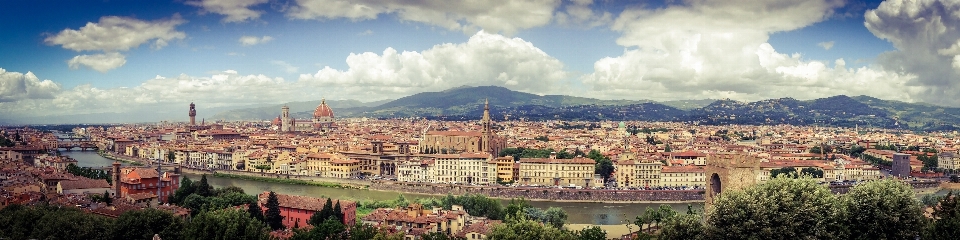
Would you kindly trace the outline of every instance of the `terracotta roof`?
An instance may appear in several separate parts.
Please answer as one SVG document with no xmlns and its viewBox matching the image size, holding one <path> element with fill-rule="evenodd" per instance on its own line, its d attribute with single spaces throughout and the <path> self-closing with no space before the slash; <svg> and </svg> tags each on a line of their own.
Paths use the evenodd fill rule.
<svg viewBox="0 0 960 240">
<path fill-rule="evenodd" d="M 482 136 L 482 132 L 470 131 L 430 131 L 426 134 L 428 135 L 432 135 L 449 136 L 478 136 L 476 137 Z"/>
<path fill-rule="evenodd" d="M 315 211 L 321 211 L 326 202 L 326 199 L 292 195 L 276 194 L 278 199 L 279 205 L 282 207 Z M 346 209 L 349 205 L 355 205 L 356 203 L 352 201 L 333 199 L 331 199 L 334 204 L 339 201 L 342 209 Z M 269 194 L 269 192 L 264 192 L 257 196 L 261 205 L 265 205 Z"/>
<path fill-rule="evenodd" d="M 520 163 L 537 163 L 548 164 L 546 163 L 553 164 L 595 164 L 597 161 L 587 158 L 580 157 L 572 159 L 562 159 L 540 158 L 520 158 Z"/>
<path fill-rule="evenodd" d="M 77 177 L 79 179 L 71 181 L 61 181 L 59 184 L 63 190 L 83 189 L 104 188 L 110 188 L 111 186 L 106 180 L 102 179 L 93 179 L 82 177 Z"/>
</svg>

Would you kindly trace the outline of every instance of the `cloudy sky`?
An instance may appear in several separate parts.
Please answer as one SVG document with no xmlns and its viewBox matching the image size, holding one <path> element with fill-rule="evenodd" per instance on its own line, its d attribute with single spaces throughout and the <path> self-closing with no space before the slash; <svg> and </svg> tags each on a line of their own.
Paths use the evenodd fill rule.
<svg viewBox="0 0 960 240">
<path fill-rule="evenodd" d="M 960 107 L 960 2 L 929 0 L 900 1 L 786 0 L 676 0 L 654 1 L 575 0 L 400 0 L 267 0 L 77 1 L 17 0 L 5 1 L 0 20 L 0 120 L 12 121 L 42 117 L 134 112 L 147 110 L 183 112 L 191 100 L 204 108 L 326 99 L 382 100 L 465 85 L 495 85 L 537 94 L 559 94 L 606 99 L 640 99 L 663 100 L 728 98 L 745 101 L 786 97 L 809 99 L 844 94 Z"/>
</svg>

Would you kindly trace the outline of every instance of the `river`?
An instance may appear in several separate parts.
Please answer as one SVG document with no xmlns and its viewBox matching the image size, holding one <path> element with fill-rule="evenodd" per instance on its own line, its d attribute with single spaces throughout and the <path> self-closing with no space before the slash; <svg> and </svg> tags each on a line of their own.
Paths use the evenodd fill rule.
<svg viewBox="0 0 960 240">
<path fill-rule="evenodd" d="M 218 187 L 235 186 L 240 188 L 249 194 L 256 194 L 266 191 L 272 191 L 283 194 L 358 200 L 383 200 L 396 199 L 401 193 L 354 189 L 343 189 L 275 183 L 271 183 L 248 180 L 208 176 L 208 182 L 213 186 Z M 568 223 L 575 224 L 616 225 L 631 222 L 648 207 L 658 207 L 660 203 L 582 203 L 531 201 L 532 205 L 539 208 L 560 207 L 568 213 Z M 84 167 L 99 167 L 111 165 L 114 161 L 100 156 L 94 151 L 63 151 L 62 155 L 68 155 L 78 161 L 78 165 Z M 686 212 L 688 204 L 682 203 L 670 204 L 677 211 Z M 429 197 L 434 196 L 419 194 L 403 194 L 404 198 L 411 199 Z M 194 174 L 183 174 L 195 181 L 199 180 L 201 176 Z M 695 203 L 693 208 L 698 209 L 702 208 L 702 203 Z"/>
</svg>

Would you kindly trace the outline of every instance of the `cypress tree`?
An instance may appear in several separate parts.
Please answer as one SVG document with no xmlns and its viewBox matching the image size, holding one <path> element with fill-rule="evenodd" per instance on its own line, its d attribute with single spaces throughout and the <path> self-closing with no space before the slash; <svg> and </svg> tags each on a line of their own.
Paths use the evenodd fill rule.
<svg viewBox="0 0 960 240">
<path fill-rule="evenodd" d="M 283 219 L 281 215 L 279 205 L 279 201 L 276 193 L 271 191 L 269 194 L 266 205 L 267 209 L 264 219 L 266 223 L 271 229 L 276 230 L 283 228 Z"/>
<path fill-rule="evenodd" d="M 201 179 L 197 185 L 196 190 L 195 190 L 198 195 L 205 197 L 210 197 L 212 194 L 212 188 L 208 183 L 206 176 L 206 174 L 204 174 Z"/>
<path fill-rule="evenodd" d="M 263 212 L 258 203 L 255 202 L 248 205 L 248 209 L 247 210 L 251 217 L 258 220 L 262 222 L 264 221 L 264 217 Z"/>
<path fill-rule="evenodd" d="M 341 206 L 339 200 L 338 200 L 333 208 L 333 212 L 332 217 L 336 218 L 338 221 L 344 224 L 346 224 L 345 217 L 341 209 Z"/>
</svg>

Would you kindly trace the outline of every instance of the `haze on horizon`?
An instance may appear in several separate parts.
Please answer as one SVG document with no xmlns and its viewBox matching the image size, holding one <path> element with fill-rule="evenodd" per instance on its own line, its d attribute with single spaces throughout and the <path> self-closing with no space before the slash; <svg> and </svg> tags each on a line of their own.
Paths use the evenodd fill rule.
<svg viewBox="0 0 960 240">
<path fill-rule="evenodd" d="M 16 0 L 4 3 L 9 11 L 0 17 L 0 31 L 4 32 L 0 50 L 0 120 L 14 122 L 47 117 L 75 117 L 97 120 L 128 114 L 168 114 L 163 120 L 183 120 L 189 102 L 197 102 L 201 116 L 215 109 L 324 99 L 354 99 L 366 102 L 403 97 L 425 91 L 439 91 L 460 86 L 502 86 L 516 91 L 606 99 L 654 100 L 729 99 L 748 101 L 787 97 L 809 99 L 841 95 L 866 95 L 884 99 L 960 107 L 960 14 L 960 2 L 932 0 L 844 1 L 840 0 L 636 1 L 547 0 L 531 1 L 445 1 L 237 0 L 137 1 L 108 2 L 91 0 L 61 2 Z"/>
</svg>

